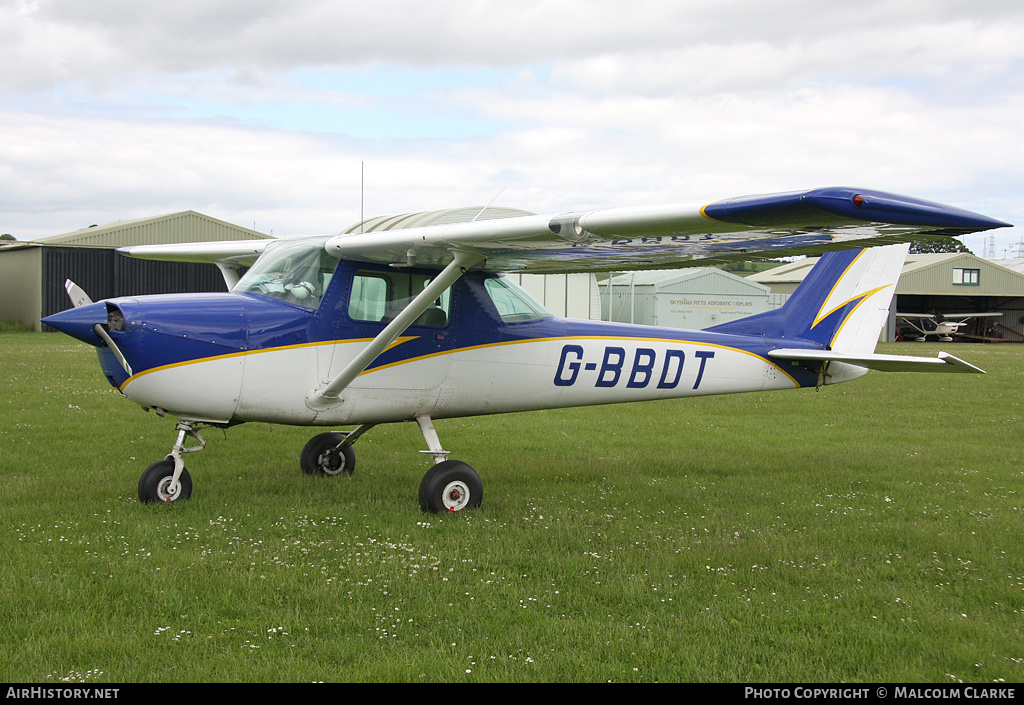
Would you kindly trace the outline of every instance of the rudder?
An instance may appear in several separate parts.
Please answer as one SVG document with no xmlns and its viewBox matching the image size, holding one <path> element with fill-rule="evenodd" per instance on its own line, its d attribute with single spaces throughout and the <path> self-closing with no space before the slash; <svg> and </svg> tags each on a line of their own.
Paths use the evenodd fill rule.
<svg viewBox="0 0 1024 705">
<path fill-rule="evenodd" d="M 777 338 L 796 338 L 817 343 L 826 349 L 849 353 L 867 353 L 873 351 L 888 317 L 889 307 L 910 245 L 903 244 L 854 250 L 828 252 L 821 257 L 782 308 L 708 329 L 716 332 L 753 335 Z"/>
</svg>

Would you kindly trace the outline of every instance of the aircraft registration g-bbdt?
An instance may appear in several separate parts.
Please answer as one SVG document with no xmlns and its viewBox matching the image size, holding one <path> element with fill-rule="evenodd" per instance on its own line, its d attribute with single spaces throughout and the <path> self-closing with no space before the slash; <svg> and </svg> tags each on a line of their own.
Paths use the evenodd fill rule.
<svg viewBox="0 0 1024 705">
<path fill-rule="evenodd" d="M 128 257 L 215 263 L 224 275 L 229 292 L 121 297 L 94 303 L 69 281 L 68 290 L 76 307 L 42 321 L 97 348 L 100 366 L 112 386 L 135 404 L 178 418 L 177 439 L 168 455 L 145 470 L 138 484 L 140 500 L 170 502 L 190 497 L 193 483 L 181 456 L 205 447 L 199 429 L 257 422 L 354 429 L 316 434 L 299 454 L 305 473 L 331 475 L 354 472 L 354 442 L 376 424 L 416 420 L 434 463 L 420 484 L 419 499 L 423 511 L 452 512 L 481 505 L 481 478 L 468 464 L 448 458 L 433 425 L 437 419 L 587 405 L 818 386 L 852 380 L 868 370 L 982 372 L 945 352 L 934 358 L 874 354 L 908 247 L 909 239 L 946 237 L 1009 225 L 962 209 L 876 191 L 829 188 L 801 192 L 734 198 L 699 207 L 671 206 L 618 208 L 544 216 L 532 215 L 322 237 L 127 247 L 119 251 Z M 502 274 L 652 269 L 825 252 L 810 274 L 782 308 L 698 331 L 556 318 Z"/>
</svg>

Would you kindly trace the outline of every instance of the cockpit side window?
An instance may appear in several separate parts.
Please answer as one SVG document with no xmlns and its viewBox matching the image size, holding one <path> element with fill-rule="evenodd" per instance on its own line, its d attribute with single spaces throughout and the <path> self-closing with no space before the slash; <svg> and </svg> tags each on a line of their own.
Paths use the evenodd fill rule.
<svg viewBox="0 0 1024 705">
<path fill-rule="evenodd" d="M 233 291 L 265 295 L 307 308 L 317 308 L 339 261 L 327 254 L 324 248 L 325 239 L 303 240 L 282 240 L 271 243 L 256 262 L 234 287 Z"/>
<path fill-rule="evenodd" d="M 354 275 L 348 311 L 349 315 L 353 320 L 375 322 L 391 322 L 430 282 L 433 277 L 423 274 L 400 272 L 359 271 Z M 451 290 L 447 289 L 413 324 L 424 325 L 435 327 L 444 327 L 448 324 L 451 302 Z"/>
<path fill-rule="evenodd" d="M 500 276 L 486 279 L 484 283 L 487 292 L 503 321 L 508 322 L 523 322 L 540 320 L 553 315 L 524 290 L 506 277 Z"/>
</svg>

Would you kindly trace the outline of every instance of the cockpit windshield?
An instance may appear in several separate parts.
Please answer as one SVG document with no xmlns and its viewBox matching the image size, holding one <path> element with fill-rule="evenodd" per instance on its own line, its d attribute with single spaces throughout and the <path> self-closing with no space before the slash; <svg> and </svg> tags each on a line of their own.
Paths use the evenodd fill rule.
<svg viewBox="0 0 1024 705">
<path fill-rule="evenodd" d="M 280 240 L 270 244 L 256 262 L 234 287 L 232 291 L 260 294 L 308 308 L 316 308 L 336 268 L 338 260 L 326 253 L 324 246 L 329 237 L 312 239 Z"/>
<path fill-rule="evenodd" d="M 503 321 L 508 322 L 526 322 L 540 320 L 551 316 L 550 312 L 527 292 L 505 276 L 500 276 L 485 279 L 485 288 Z"/>
</svg>

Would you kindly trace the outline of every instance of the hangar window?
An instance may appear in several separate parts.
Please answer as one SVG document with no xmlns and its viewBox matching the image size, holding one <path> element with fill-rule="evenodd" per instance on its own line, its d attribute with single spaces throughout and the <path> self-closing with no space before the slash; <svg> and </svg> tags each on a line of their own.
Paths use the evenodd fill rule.
<svg viewBox="0 0 1024 705">
<path fill-rule="evenodd" d="M 958 285 L 980 285 L 980 269 L 953 268 L 953 284 Z"/>
</svg>

